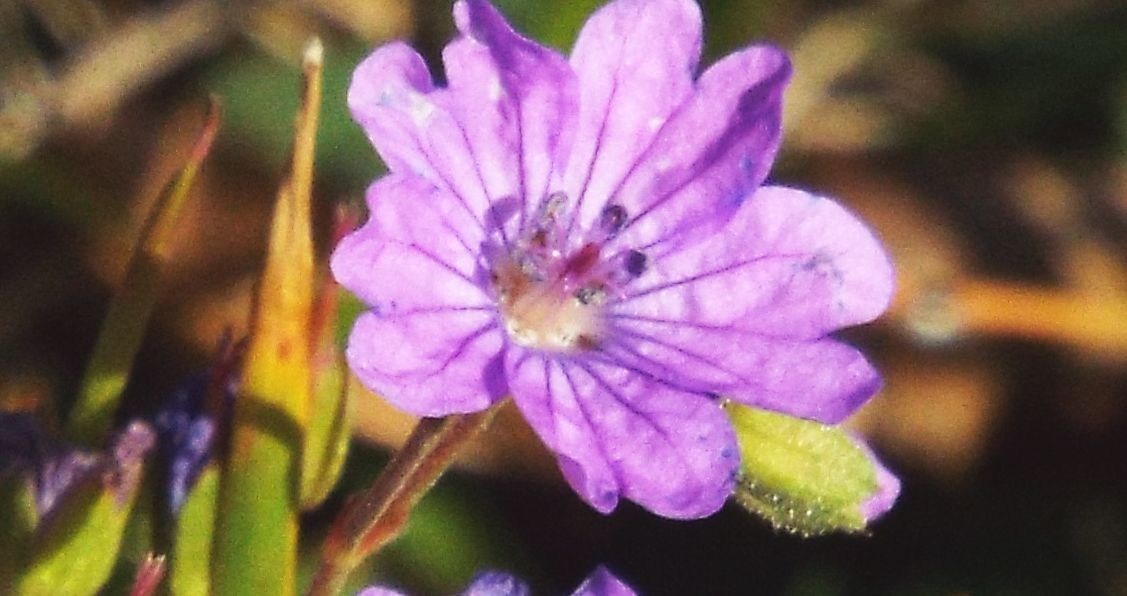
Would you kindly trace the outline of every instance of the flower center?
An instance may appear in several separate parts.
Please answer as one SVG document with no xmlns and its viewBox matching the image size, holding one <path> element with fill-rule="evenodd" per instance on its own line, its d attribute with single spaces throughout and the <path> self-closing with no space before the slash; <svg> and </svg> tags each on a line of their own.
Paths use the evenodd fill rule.
<svg viewBox="0 0 1127 596">
<path fill-rule="evenodd" d="M 567 248 L 567 233 L 559 221 L 566 210 L 566 196 L 557 192 L 543 201 L 536 215 L 521 232 L 511 251 L 495 260 L 491 272 L 491 278 L 506 331 L 514 342 L 529 348 L 564 353 L 597 349 L 605 332 L 604 309 L 609 301 L 620 296 L 625 284 L 643 274 L 648 264 L 644 254 L 635 250 L 626 250 L 604 257 L 604 246 L 626 223 L 627 213 L 620 205 L 612 204 L 605 208 L 594 228 L 584 233 L 585 241 L 576 248 Z"/>
</svg>

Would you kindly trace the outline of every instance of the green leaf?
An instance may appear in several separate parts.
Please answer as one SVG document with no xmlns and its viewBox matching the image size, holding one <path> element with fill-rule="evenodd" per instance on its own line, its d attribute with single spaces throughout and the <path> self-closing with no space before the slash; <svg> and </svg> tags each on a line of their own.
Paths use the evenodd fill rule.
<svg viewBox="0 0 1127 596">
<path fill-rule="evenodd" d="M 136 500 L 142 474 L 144 454 L 152 447 L 153 432 L 143 424 L 133 423 L 119 437 L 101 463 L 66 491 L 47 516 L 40 519 L 33 535 L 28 555 L 28 565 L 16 582 L 16 593 L 23 595 L 83 596 L 96 593 L 109 578 L 116 564 L 125 528 Z"/>
<path fill-rule="evenodd" d="M 207 121 L 187 162 L 175 178 L 168 183 L 158 198 L 132 251 L 122 287 L 111 302 L 86 369 L 77 400 L 67 422 L 67 435 L 73 440 L 89 446 L 97 444 L 109 431 L 135 357 L 143 339 L 145 328 L 156 302 L 164 268 L 171 257 L 171 241 L 198 170 L 210 150 L 219 127 L 219 110 L 217 101 L 213 98 Z"/>
<path fill-rule="evenodd" d="M 219 470 L 217 464 L 211 463 L 204 468 L 184 502 L 177 517 L 174 541 L 168 580 L 173 595 L 180 596 L 207 596 L 210 592 L 210 572 L 212 557 L 212 546 L 219 489 Z"/>
<path fill-rule="evenodd" d="M 867 452 L 843 428 L 729 403 L 726 410 L 734 426 L 742 457 L 740 476 L 733 496 L 738 503 L 764 518 L 777 529 L 805 536 L 818 535 L 836 531 L 859 532 L 865 529 L 867 521 L 862 512 L 862 505 L 874 495 L 878 488 L 876 465 Z"/>
</svg>

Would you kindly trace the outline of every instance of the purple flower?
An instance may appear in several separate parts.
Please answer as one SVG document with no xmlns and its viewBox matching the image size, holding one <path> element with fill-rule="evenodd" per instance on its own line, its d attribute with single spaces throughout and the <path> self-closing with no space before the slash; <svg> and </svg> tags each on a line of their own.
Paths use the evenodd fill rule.
<svg viewBox="0 0 1127 596">
<path fill-rule="evenodd" d="M 0 413 L 0 480 L 10 477 L 24 476 L 34 489 L 37 513 L 40 518 L 47 516 L 67 491 L 80 480 L 97 469 L 99 459 L 97 455 L 80 450 L 48 434 L 33 415 L 24 413 Z"/>
<path fill-rule="evenodd" d="M 496 571 L 489 571 L 478 574 L 471 583 L 459 596 L 529 596 L 531 590 L 527 584 L 508 573 Z M 613 575 L 605 567 L 599 566 L 570 596 L 635 596 L 634 590 Z M 360 591 L 356 596 L 405 596 L 404 592 L 380 586 L 373 586 Z"/>
<path fill-rule="evenodd" d="M 75 486 L 93 474 L 100 474 L 105 487 L 113 493 L 119 504 L 123 504 L 135 491 L 140 481 L 144 459 L 154 443 L 154 433 L 148 425 L 139 421 L 131 422 L 113 436 L 105 452 L 89 452 L 72 446 L 46 433 L 31 414 L 0 414 L 0 481 L 21 476 L 30 482 L 35 496 L 36 511 L 39 521 L 50 517 Z"/>
<path fill-rule="evenodd" d="M 178 514 L 198 479 L 214 456 L 221 431 L 233 406 L 239 380 L 237 372 L 241 366 L 243 346 L 224 339 L 208 371 L 194 374 L 180 384 L 160 404 L 153 417 L 153 425 L 157 434 L 158 460 L 163 476 L 159 485 L 168 513 L 173 517 Z"/>
<path fill-rule="evenodd" d="M 738 457 L 734 435 L 719 405 L 719 397 L 828 423 L 841 421 L 875 392 L 880 378 L 860 353 L 828 336 L 839 328 L 871 321 L 887 307 L 892 291 L 892 266 L 870 230 L 832 200 L 784 187 L 763 185 L 780 142 L 781 96 L 791 70 L 785 54 L 770 46 L 753 46 L 727 56 L 695 78 L 701 43 L 700 9 L 690 0 L 616 0 L 595 13 L 582 30 L 569 59 L 522 37 L 485 0 L 461 0 L 453 8 L 460 35 L 442 52 L 449 85 L 437 87 L 419 54 L 400 42 L 380 47 L 356 69 L 349 94 L 350 107 L 391 171 L 368 189 L 369 222 L 339 244 L 332 261 L 334 276 L 372 308 L 357 320 L 346 354 L 358 379 L 402 409 L 424 417 L 478 411 L 509 395 L 554 454 L 568 483 L 595 508 L 609 513 L 623 496 L 667 517 L 692 518 L 713 514 L 731 493 Z"/>
<path fill-rule="evenodd" d="M 212 414 L 206 411 L 205 402 L 211 383 L 211 375 L 202 373 L 194 375 L 174 390 L 154 416 L 154 425 L 158 435 L 158 444 L 161 463 L 165 467 L 166 480 L 161 487 L 170 514 L 174 515 L 178 513 L 199 476 L 212 457 L 216 423 Z"/>
</svg>

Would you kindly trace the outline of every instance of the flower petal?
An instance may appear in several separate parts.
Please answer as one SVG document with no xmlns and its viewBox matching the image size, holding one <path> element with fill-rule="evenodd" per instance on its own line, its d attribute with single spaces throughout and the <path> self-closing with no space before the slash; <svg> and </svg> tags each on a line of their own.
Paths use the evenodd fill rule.
<svg viewBox="0 0 1127 596">
<path fill-rule="evenodd" d="M 526 583 L 511 574 L 500 571 L 486 571 L 477 574 L 468 587 L 459 596 L 529 596 L 531 590 Z"/>
<path fill-rule="evenodd" d="M 535 205 L 550 193 L 551 173 L 560 171 L 568 153 L 578 107 L 577 87 L 574 74 L 564 58 L 557 53 L 517 34 L 494 7 L 482 0 L 461 0 L 454 5 L 455 21 L 463 36 L 446 46 L 443 55 L 450 86 L 450 108 L 462 126 L 489 197 L 495 201 L 512 196 Z"/>
<path fill-rule="evenodd" d="M 369 219 L 364 226 L 347 236 L 338 245 L 331 259 L 332 274 L 340 284 L 356 294 L 375 311 L 385 314 L 431 308 L 489 308 L 493 303 L 481 288 L 479 254 L 484 231 L 459 205 L 457 200 L 418 177 L 391 174 L 377 181 L 368 189 Z"/>
<path fill-rule="evenodd" d="M 383 586 L 369 586 L 357 593 L 356 596 L 409 596 L 406 593 L 398 590 Z"/>
<path fill-rule="evenodd" d="M 793 341 L 765 338 L 724 328 L 708 328 L 670 322 L 618 319 L 613 333 L 601 347 L 606 359 L 640 371 L 659 381 L 685 391 L 719 394 L 741 403 L 829 424 L 837 423 L 856 410 L 880 389 L 880 376 L 860 352 L 835 340 Z"/>
<path fill-rule="evenodd" d="M 570 596 L 635 596 L 636 594 L 634 590 L 615 576 L 606 567 L 599 565 L 587 578 Z"/>
<path fill-rule="evenodd" d="M 880 460 L 863 439 L 855 438 L 855 442 L 866 452 L 876 472 L 877 487 L 871 497 L 860 505 L 862 515 L 866 522 L 871 522 L 887 513 L 892 507 L 899 496 L 901 488 L 901 482 Z"/>
<path fill-rule="evenodd" d="M 508 394 L 499 354 L 505 342 L 492 312 L 446 309 L 442 310 L 392 314 L 384 316 L 371 312 L 364 313 L 356 321 L 346 352 L 349 367 L 366 387 L 374 391 L 398 408 L 414 415 L 435 417 L 482 410 Z"/>
<path fill-rule="evenodd" d="M 729 55 L 708 69 L 700 78 L 694 95 L 685 101 L 671 117 L 613 195 L 633 217 L 619 238 L 626 246 L 644 247 L 660 242 L 691 242 L 723 224 L 746 195 L 762 183 L 772 164 L 781 139 L 781 95 L 791 73 L 790 62 L 781 50 L 768 46 L 754 46 Z M 698 228 L 698 233 L 687 235 L 682 232 Z"/>
<path fill-rule="evenodd" d="M 354 118 L 366 132 L 382 158 L 393 172 L 420 176 L 457 197 L 474 216 L 482 220 L 490 206 L 462 129 L 447 107 L 449 100 L 445 89 L 435 88 L 425 62 L 411 47 L 399 42 L 394 42 L 379 48 L 358 65 L 352 79 L 348 95 L 348 102 Z"/>
<path fill-rule="evenodd" d="M 583 206 L 582 222 L 590 224 L 674 110 L 693 93 L 693 78 L 701 50 L 701 19 L 699 7 L 691 0 L 617 0 L 601 8 L 589 18 L 580 33 L 569 60 L 579 78 L 580 110 L 575 144 L 565 179 L 565 191 Z"/>
<path fill-rule="evenodd" d="M 619 494 L 662 516 L 674 518 L 700 518 L 719 510 L 731 492 L 738 461 L 732 429 L 716 402 L 704 396 L 676 391 L 636 372 L 595 360 L 560 360 L 529 352 L 512 350 L 506 359 L 506 368 L 516 404 L 547 446 L 556 453 L 566 480 L 594 508 L 605 513 L 615 508 Z"/>
<path fill-rule="evenodd" d="M 888 257 L 871 231 L 853 215 L 830 199 L 783 187 L 763 187 L 746 201 L 723 230 L 681 251 L 650 254 L 652 266 L 616 307 L 616 312 L 659 321 L 681 322 L 698 326 L 719 327 L 765 336 L 792 339 L 815 339 L 837 329 L 871 321 L 888 307 L 893 293 L 893 270 Z"/>
</svg>

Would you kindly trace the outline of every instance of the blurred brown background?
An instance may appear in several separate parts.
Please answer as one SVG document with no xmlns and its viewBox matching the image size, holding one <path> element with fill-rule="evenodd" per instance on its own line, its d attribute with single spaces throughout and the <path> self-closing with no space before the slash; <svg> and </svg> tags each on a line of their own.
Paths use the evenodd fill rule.
<svg viewBox="0 0 1127 596">
<path fill-rule="evenodd" d="M 709 520 L 687 524 L 659 520 L 628 504 L 607 519 L 589 510 L 563 488 L 552 463 L 516 416 L 505 416 L 468 460 L 470 470 L 445 482 L 375 574 L 437 593 L 452 592 L 482 565 L 518 570 L 544 592 L 564 591 L 601 561 L 648 594 L 1127 594 L 1127 131 L 1127 4 L 1113 0 L 860 0 L 851 2 L 716 0 L 704 2 L 708 60 L 754 40 L 768 40 L 791 50 L 797 73 L 787 96 L 784 150 L 772 179 L 830 193 L 863 214 L 892 250 L 900 277 L 895 308 L 877 324 L 847 333 L 886 373 L 886 389 L 853 421 L 905 481 L 901 504 L 867 536 L 803 540 L 775 533 L 734 506 Z M 186 157 L 211 92 L 222 97 L 226 117 L 217 148 L 205 165 L 179 239 L 177 257 L 128 392 L 132 409 L 142 413 L 183 377 L 202 367 L 226 330 L 245 331 L 250 287 L 262 257 L 265 227 L 297 103 L 299 48 L 314 33 L 327 42 L 326 94 L 315 184 L 324 241 L 335 204 L 356 203 L 381 166 L 343 106 L 350 71 L 369 48 L 389 38 L 410 38 L 433 62 L 452 29 L 448 1 L 366 0 L 0 0 L 0 403 L 6 409 L 35 409 L 72 393 L 143 213 L 162 183 Z M 583 20 L 599 2 L 499 1 L 518 28 L 566 51 Z M 357 487 L 383 460 L 384 449 L 403 437 L 412 421 L 365 395 L 357 431 L 363 445 L 353 454 L 346 486 Z M 340 501 L 307 520 L 314 534 Z"/>
</svg>

